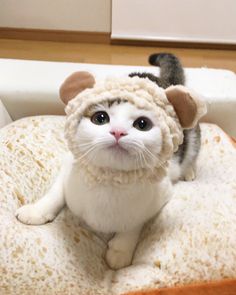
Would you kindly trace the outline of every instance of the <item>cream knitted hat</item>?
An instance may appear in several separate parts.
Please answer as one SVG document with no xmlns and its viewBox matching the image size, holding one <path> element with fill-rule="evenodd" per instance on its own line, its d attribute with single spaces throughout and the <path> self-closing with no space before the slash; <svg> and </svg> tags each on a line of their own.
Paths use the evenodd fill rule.
<svg viewBox="0 0 236 295">
<path fill-rule="evenodd" d="M 204 103 L 197 94 L 189 90 L 183 86 L 172 86 L 165 90 L 159 87 L 148 79 L 144 79 L 137 77 L 107 78 L 107 79 L 95 82 L 94 78 L 90 73 L 84 72 L 76 72 L 66 79 L 60 89 L 60 94 L 61 98 L 67 105 L 66 109 L 67 117 L 65 128 L 65 137 L 67 140 L 69 148 L 77 160 L 81 156 L 76 137 L 76 133 L 78 125 L 85 112 L 93 105 L 119 98 L 127 101 L 133 104 L 140 109 L 152 110 L 159 119 L 159 126 L 162 134 L 163 142 L 162 150 L 158 156 L 163 164 L 162 167 L 156 167 L 157 170 L 162 170 L 162 173 L 156 173 L 163 177 L 166 171 L 166 164 L 183 140 L 182 128 L 191 128 L 195 126 L 200 117 L 206 113 L 206 108 Z M 113 171 L 103 171 L 103 175 L 107 174 L 111 175 Z M 94 171 L 94 167 L 87 167 L 91 172 Z"/>
</svg>

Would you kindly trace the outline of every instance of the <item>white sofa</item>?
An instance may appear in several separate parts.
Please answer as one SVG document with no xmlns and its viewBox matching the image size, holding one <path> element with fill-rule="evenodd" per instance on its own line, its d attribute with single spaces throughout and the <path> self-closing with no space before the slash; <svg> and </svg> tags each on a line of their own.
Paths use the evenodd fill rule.
<svg viewBox="0 0 236 295">
<path fill-rule="evenodd" d="M 64 107 L 58 96 L 58 89 L 65 78 L 74 71 L 85 70 L 92 72 L 96 77 L 101 78 L 110 75 L 125 75 L 133 71 L 148 71 L 158 75 L 160 70 L 156 67 L 103 65 L 55 62 L 32 61 L 0 59 L 0 97 L 10 116 L 14 120 L 27 116 L 45 114 L 63 114 Z M 200 93 L 205 96 L 208 104 L 208 113 L 204 119 L 204 121 L 216 123 L 232 136 L 236 136 L 235 120 L 236 110 L 236 75 L 232 71 L 202 68 L 185 68 L 186 76 L 186 84 Z"/>
</svg>

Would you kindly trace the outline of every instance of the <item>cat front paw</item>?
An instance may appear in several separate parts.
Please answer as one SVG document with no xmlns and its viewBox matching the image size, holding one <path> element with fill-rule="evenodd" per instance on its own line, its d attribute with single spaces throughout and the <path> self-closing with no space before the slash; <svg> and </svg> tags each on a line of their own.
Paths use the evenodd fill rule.
<svg viewBox="0 0 236 295">
<path fill-rule="evenodd" d="M 18 209 L 15 214 L 16 218 L 21 222 L 27 225 L 41 225 L 53 220 L 55 217 L 54 215 L 50 214 L 46 214 L 40 210 L 36 204 L 29 204 L 24 206 L 23 206 Z"/>
<path fill-rule="evenodd" d="M 128 251 L 116 249 L 111 247 L 109 247 L 106 253 L 106 257 L 105 258 L 108 265 L 111 269 L 117 270 L 130 265 L 132 261 L 133 253 L 132 251 Z"/>
<path fill-rule="evenodd" d="M 193 181 L 196 177 L 196 173 L 194 167 L 189 167 L 185 173 L 184 176 L 184 180 L 187 181 Z"/>
</svg>

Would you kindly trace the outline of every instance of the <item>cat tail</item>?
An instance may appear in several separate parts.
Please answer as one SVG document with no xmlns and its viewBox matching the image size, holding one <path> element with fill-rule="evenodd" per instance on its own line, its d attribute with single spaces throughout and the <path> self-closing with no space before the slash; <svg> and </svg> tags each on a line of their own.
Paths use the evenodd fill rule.
<svg viewBox="0 0 236 295">
<path fill-rule="evenodd" d="M 184 85 L 185 81 L 185 77 L 183 68 L 181 63 L 179 59 L 174 55 L 170 53 L 156 53 L 149 56 L 149 63 L 152 65 L 161 67 L 160 68 L 160 80 L 162 80 L 166 86 L 167 87 L 171 85 Z"/>
</svg>

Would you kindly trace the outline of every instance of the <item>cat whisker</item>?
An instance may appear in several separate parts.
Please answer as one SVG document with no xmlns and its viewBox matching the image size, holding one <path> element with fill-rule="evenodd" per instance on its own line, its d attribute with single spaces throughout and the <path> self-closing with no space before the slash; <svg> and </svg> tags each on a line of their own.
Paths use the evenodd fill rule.
<svg viewBox="0 0 236 295">
<path fill-rule="evenodd" d="M 97 148 L 93 146 L 94 147 L 92 147 L 86 151 L 86 152 L 81 155 L 82 156 L 77 159 L 79 161 L 83 159 L 85 157 L 95 149 Z"/>
<path fill-rule="evenodd" d="M 141 157 L 141 158 L 143 161 L 144 166 L 149 168 L 150 165 L 149 164 L 146 159 L 145 155 L 144 155 L 143 151 L 140 153 Z M 150 166 L 150 168 L 151 168 L 151 167 Z"/>
<path fill-rule="evenodd" d="M 140 168 L 144 166 L 142 157 L 140 151 L 138 154 L 138 159 L 139 167 L 137 168 Z"/>
<path fill-rule="evenodd" d="M 159 155 L 154 155 L 149 149 L 145 147 L 145 151 L 148 155 L 150 157 L 154 160 L 158 162 L 156 163 L 161 166 L 163 168 L 165 168 L 164 163 L 165 165 L 165 162 L 160 160 L 161 159 L 157 156 Z"/>
<path fill-rule="evenodd" d="M 150 160 L 153 161 L 157 162 L 157 164 L 164 168 L 164 164 L 165 162 L 160 160 L 158 156 L 159 155 L 154 155 L 149 149 L 142 144 L 138 142 L 134 141 L 132 143 L 133 148 L 135 146 L 138 151 L 139 155 L 140 154 L 142 161 L 141 165 L 144 164 L 145 164 L 145 166 L 151 169 L 154 169 L 154 166 L 149 163 L 148 162 L 146 158 L 148 158 L 150 163 Z"/>
<path fill-rule="evenodd" d="M 98 146 L 102 144 L 106 144 L 105 145 L 109 143 L 110 141 L 102 139 L 101 137 L 100 139 L 98 139 L 94 142 L 83 143 L 78 145 L 80 148 L 94 146 Z"/>
<path fill-rule="evenodd" d="M 139 152 L 138 155 L 139 168 L 143 166 L 142 159 L 142 158 Z"/>
<path fill-rule="evenodd" d="M 91 159 L 90 155 L 91 157 L 91 152 L 95 151 L 93 150 L 97 150 L 101 148 L 102 148 L 107 145 L 108 141 L 100 138 L 101 139 L 98 139 L 96 143 L 87 143 L 81 144 L 80 143 L 79 148 L 84 148 L 88 147 L 84 153 L 78 159 L 78 161 L 85 158 L 86 156 L 87 163 L 92 160 L 95 156 L 94 154 Z M 90 159 L 88 157 L 89 155 Z"/>
<path fill-rule="evenodd" d="M 139 163 L 140 167 L 149 167 L 151 168 L 146 159 L 143 152 L 144 148 L 145 148 L 143 144 L 136 141 L 133 141 L 129 144 L 127 144 L 137 151 L 137 154 L 139 158 Z"/>
</svg>

